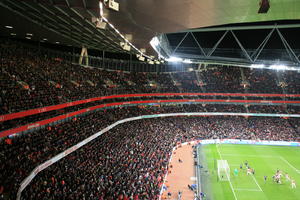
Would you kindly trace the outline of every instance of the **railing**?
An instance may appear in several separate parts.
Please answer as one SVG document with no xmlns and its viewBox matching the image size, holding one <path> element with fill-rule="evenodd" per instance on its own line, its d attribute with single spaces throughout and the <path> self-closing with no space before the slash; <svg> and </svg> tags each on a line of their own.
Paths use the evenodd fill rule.
<svg viewBox="0 0 300 200">
<path fill-rule="evenodd" d="M 159 97 L 178 96 L 213 96 L 236 97 L 300 97 L 300 94 L 255 94 L 233 93 L 145 93 L 143 94 L 122 94 L 106 96 L 98 97 L 82 100 L 75 101 L 62 104 L 33 109 L 10 114 L 0 115 L 0 122 L 28 116 L 37 114 L 65 108 L 82 104 L 98 101 L 108 99 L 120 98 L 139 97 L 156 97 L 161 96 Z M 248 103 L 271 103 L 275 101 L 269 100 L 253 100 Z M 239 102 L 234 100 L 217 100 L 216 98 L 215 102 L 230 102 L 247 103 L 247 101 L 243 101 Z M 276 101 L 277 103 L 298 103 L 294 101 L 279 101 L 281 102 Z"/>
<path fill-rule="evenodd" d="M 168 103 L 208 103 L 214 102 L 214 103 L 218 102 L 227 103 L 240 103 L 249 104 L 253 103 L 270 104 L 300 104 L 300 101 L 292 101 L 272 100 L 268 101 L 264 100 L 237 100 L 231 99 L 233 100 L 217 99 L 174 99 L 172 100 L 152 100 L 136 101 L 118 102 L 114 103 L 102 104 L 83 109 L 69 113 L 61 115 L 48 119 L 40 121 L 26 125 L 11 129 L 0 132 L 0 138 L 15 134 L 20 132 L 27 131 L 31 129 L 40 127 L 48 124 L 66 119 L 81 114 L 96 110 L 98 109 L 111 107 L 116 106 L 124 106 L 142 104 L 151 105 L 155 104 Z M 252 116 L 253 113 L 248 113 L 249 115 L 247 116 Z M 288 118 L 288 115 L 284 116 Z"/>
<path fill-rule="evenodd" d="M 110 130 L 120 124 L 127 122 L 144 119 L 155 118 L 167 117 L 178 116 L 245 116 L 274 117 L 295 117 L 300 118 L 300 115 L 286 114 L 267 114 L 245 113 L 204 113 L 198 112 L 200 113 L 194 112 L 196 113 L 174 113 L 162 114 L 150 115 L 146 115 L 135 117 L 128 118 L 120 120 L 110 125 L 98 132 L 75 145 L 69 148 L 62 152 L 45 162 L 36 167 L 30 174 L 30 175 L 23 180 L 19 188 L 17 195 L 17 200 L 20 200 L 21 194 L 22 192 L 29 184 L 37 174 L 68 155 L 78 149 L 94 140 L 100 136 L 104 133 Z M 198 141 L 199 142 L 203 142 L 203 144 L 210 144 L 210 142 L 217 140 L 204 140 L 208 142 Z M 296 142 L 290 142 L 294 146 L 300 146 L 300 143 Z M 280 145 L 286 145 L 290 144 L 290 143 L 280 142 Z M 250 144 L 255 144 L 261 141 L 254 141 Z M 238 142 L 243 143 L 240 140 L 233 140 Z M 226 140 L 218 140 L 219 143 Z M 270 144 L 270 142 L 266 142 L 266 144 Z M 225 141 L 231 141 L 230 139 Z M 275 141 L 273 145 L 276 145 Z"/>
</svg>

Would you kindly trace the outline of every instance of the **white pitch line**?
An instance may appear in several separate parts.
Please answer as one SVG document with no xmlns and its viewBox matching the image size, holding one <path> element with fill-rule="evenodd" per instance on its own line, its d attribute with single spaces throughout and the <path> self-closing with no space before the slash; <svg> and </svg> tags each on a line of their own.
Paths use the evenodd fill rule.
<svg viewBox="0 0 300 200">
<path fill-rule="evenodd" d="M 229 178 L 229 183 L 234 196 L 235 200 L 237 200 L 237 197 L 231 182 Z M 216 144 L 216 148 L 219 155 L 221 159 L 222 160 L 223 160 L 222 156 L 218 148 L 218 144 Z"/>
<path fill-rule="evenodd" d="M 300 174 L 300 170 L 299 170 L 289 163 L 285 158 L 281 157 L 279 158 L 282 160 L 287 164 L 299 174 Z"/>
<path fill-rule="evenodd" d="M 235 188 L 234 190 L 239 191 L 250 191 L 261 192 L 261 190 L 255 189 L 239 188 Z"/>
<path fill-rule="evenodd" d="M 263 157 L 268 158 L 273 158 L 277 156 L 273 156 L 261 155 L 247 155 L 241 154 L 243 155 L 239 154 L 221 154 L 224 156 L 236 156 L 251 157 L 260 157 L 265 158 Z"/>
<path fill-rule="evenodd" d="M 258 187 L 261 192 L 263 191 L 262 188 L 261 188 L 253 174 L 251 174 L 252 177 Z"/>
</svg>

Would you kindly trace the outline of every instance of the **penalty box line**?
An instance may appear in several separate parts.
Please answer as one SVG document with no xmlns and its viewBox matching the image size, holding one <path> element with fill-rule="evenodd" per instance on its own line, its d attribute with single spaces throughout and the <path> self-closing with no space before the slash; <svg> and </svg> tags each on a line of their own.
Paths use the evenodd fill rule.
<svg viewBox="0 0 300 200">
<path fill-rule="evenodd" d="M 232 184 L 230 178 L 228 179 L 229 181 L 230 187 L 233 193 L 235 200 L 237 200 L 237 197 Z M 222 160 L 223 160 L 223 159 L 218 147 L 218 144 L 216 144 L 216 148 L 219 155 Z"/>
<path fill-rule="evenodd" d="M 262 191 L 258 189 L 254 189 L 240 188 L 234 188 L 234 190 L 239 191 L 249 191 L 258 192 L 262 192 Z"/>
<path fill-rule="evenodd" d="M 261 188 L 253 174 L 251 174 L 251 176 L 258 187 L 261 192 L 263 191 L 262 188 Z"/>
<path fill-rule="evenodd" d="M 224 156 L 241 157 L 241 156 L 246 157 L 254 157 L 269 158 L 276 158 L 276 156 L 261 155 L 248 155 L 234 154 L 221 154 Z"/>
<path fill-rule="evenodd" d="M 252 173 L 251 176 L 253 179 L 258 188 L 259 189 L 252 189 L 244 188 L 246 189 L 240 188 L 234 188 L 234 190 L 238 190 L 253 191 L 258 191 L 263 192 L 262 188 L 261 188 L 256 179 L 254 175 Z M 230 165 L 233 166 L 238 166 L 240 165 L 232 164 L 234 165 Z"/>
<path fill-rule="evenodd" d="M 300 170 L 299 170 L 296 168 L 291 164 L 284 158 L 280 156 L 280 159 L 283 161 L 293 169 L 299 174 L 300 174 Z"/>
</svg>

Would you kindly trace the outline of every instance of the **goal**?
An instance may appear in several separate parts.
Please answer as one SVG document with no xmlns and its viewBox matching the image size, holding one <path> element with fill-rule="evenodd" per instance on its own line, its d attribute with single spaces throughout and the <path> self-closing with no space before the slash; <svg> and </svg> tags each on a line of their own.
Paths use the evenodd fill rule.
<svg viewBox="0 0 300 200">
<path fill-rule="evenodd" d="M 218 169 L 217 167 L 218 173 L 218 177 L 220 181 L 230 181 L 230 168 L 228 164 L 227 160 L 218 160 L 217 163 Z"/>
</svg>

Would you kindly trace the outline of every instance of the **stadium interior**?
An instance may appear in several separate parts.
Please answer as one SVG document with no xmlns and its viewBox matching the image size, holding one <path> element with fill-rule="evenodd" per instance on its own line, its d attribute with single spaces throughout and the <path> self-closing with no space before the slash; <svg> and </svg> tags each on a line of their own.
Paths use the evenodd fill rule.
<svg viewBox="0 0 300 200">
<path fill-rule="evenodd" d="M 164 0 L 158 1 L 120 0 L 0 0 L 0 52 L 1 56 L 0 137 L 0 200 L 78 199 L 95 200 L 135 200 L 190 199 L 165 195 L 167 176 L 172 168 L 171 160 L 173 153 L 181 144 L 194 142 L 195 164 L 194 170 L 197 189 L 192 189 L 195 200 L 222 199 L 248 200 L 234 189 L 236 182 L 234 174 L 223 183 L 216 183 L 211 180 L 217 173 L 208 157 L 214 157 L 215 162 L 224 163 L 233 172 L 232 159 L 223 160 L 219 150 L 224 151 L 228 148 L 219 141 L 275 141 L 279 144 L 289 142 L 300 149 L 300 1 L 284 0 L 233 1 L 229 0 L 206 1 L 202 0 Z M 283 154 L 279 157 L 300 183 L 300 165 L 299 158 L 288 160 Z M 262 178 L 256 178 L 253 172 L 253 179 L 264 196 L 253 196 L 253 199 L 277 199 L 266 192 L 278 186 L 273 184 L 271 189 L 265 186 Z M 209 152 L 200 142 L 213 139 L 215 146 Z M 300 192 L 297 188 L 291 195 L 291 200 L 300 199 Z M 228 188 L 217 193 L 218 187 Z M 280 190 L 289 192 L 289 187 Z M 213 151 L 218 151 L 220 155 L 214 155 Z"/>
</svg>

